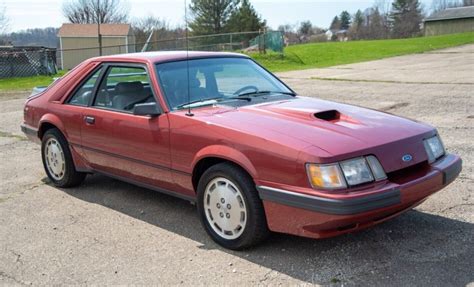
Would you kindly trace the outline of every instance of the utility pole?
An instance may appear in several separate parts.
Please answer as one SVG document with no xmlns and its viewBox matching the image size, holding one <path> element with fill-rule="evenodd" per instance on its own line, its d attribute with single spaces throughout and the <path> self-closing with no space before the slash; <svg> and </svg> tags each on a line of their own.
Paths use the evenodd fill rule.
<svg viewBox="0 0 474 287">
<path fill-rule="evenodd" d="M 99 56 L 102 56 L 102 36 L 100 30 L 101 21 L 100 12 L 100 0 L 97 0 L 97 6 L 96 10 L 97 14 L 98 30 L 98 34 L 99 50 Z"/>
</svg>

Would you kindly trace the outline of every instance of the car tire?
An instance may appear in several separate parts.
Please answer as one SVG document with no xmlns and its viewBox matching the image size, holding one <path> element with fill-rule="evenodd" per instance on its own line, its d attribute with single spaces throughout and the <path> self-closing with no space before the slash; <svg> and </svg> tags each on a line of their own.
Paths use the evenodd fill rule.
<svg viewBox="0 0 474 287">
<path fill-rule="evenodd" d="M 64 188 L 77 186 L 82 183 L 86 176 L 86 173 L 77 172 L 75 168 L 71 153 L 67 141 L 61 132 L 58 129 L 54 128 L 46 131 L 42 138 L 41 154 L 44 168 L 48 177 L 55 186 Z"/>
<path fill-rule="evenodd" d="M 199 181 L 197 193 L 197 206 L 201 222 L 206 231 L 215 242 L 228 249 L 239 250 L 251 247 L 261 242 L 268 236 L 269 232 L 262 202 L 258 196 L 254 182 L 247 173 L 240 168 L 230 163 L 221 163 L 211 167 L 205 171 Z"/>
</svg>

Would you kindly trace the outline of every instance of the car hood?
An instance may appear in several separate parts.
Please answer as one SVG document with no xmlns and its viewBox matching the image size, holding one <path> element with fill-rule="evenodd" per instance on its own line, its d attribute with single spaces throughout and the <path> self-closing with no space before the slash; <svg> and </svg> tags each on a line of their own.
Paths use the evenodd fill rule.
<svg viewBox="0 0 474 287">
<path fill-rule="evenodd" d="M 398 169 L 402 165 L 401 158 L 406 154 L 411 154 L 414 160 L 408 164 L 415 164 L 427 159 L 423 144 L 422 139 L 436 133 L 435 129 L 428 125 L 382 112 L 365 108 L 310 98 L 298 97 L 294 99 L 242 107 L 237 109 L 219 109 L 213 115 L 212 122 L 253 134 L 271 141 L 275 141 L 281 143 L 287 141 L 293 142 L 297 139 L 300 143 L 300 147 L 310 145 L 306 149 L 310 154 L 313 146 L 325 153 L 316 155 L 318 162 L 329 162 L 367 154 L 375 154 L 381 161 L 387 171 Z"/>
</svg>

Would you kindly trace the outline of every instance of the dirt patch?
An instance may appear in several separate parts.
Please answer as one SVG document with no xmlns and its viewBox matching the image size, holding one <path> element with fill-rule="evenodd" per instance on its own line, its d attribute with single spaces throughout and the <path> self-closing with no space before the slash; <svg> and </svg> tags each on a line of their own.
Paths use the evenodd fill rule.
<svg viewBox="0 0 474 287">
<path fill-rule="evenodd" d="M 28 139 L 24 136 L 14 134 L 6 132 L 0 131 L 0 137 L 9 138 L 14 138 L 20 140 L 26 140 Z"/>
<path fill-rule="evenodd" d="M 21 90 L 19 91 L 0 91 L 0 100 L 6 100 L 17 99 L 26 98 L 31 92 L 32 91 Z"/>
</svg>

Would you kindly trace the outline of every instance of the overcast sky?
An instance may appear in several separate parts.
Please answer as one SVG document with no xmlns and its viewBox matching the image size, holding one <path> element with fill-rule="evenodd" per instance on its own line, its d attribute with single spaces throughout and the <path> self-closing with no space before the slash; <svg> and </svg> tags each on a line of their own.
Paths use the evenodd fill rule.
<svg viewBox="0 0 474 287">
<path fill-rule="evenodd" d="M 353 0 L 337 0 L 335 1 L 323 0 L 252 0 L 251 1 L 255 8 L 262 17 L 267 20 L 269 26 L 276 29 L 281 24 L 294 24 L 301 21 L 310 20 L 313 24 L 324 28 L 329 26 L 332 18 L 343 10 L 353 13 L 358 9 L 362 10 L 371 6 L 375 1 Z M 61 11 L 63 0 L 0 0 L 0 5 L 3 4 L 6 8 L 7 15 L 10 19 L 9 31 L 16 31 L 31 28 L 58 27 L 65 21 Z M 167 20 L 172 26 L 184 24 L 184 0 L 128 0 L 131 18 L 153 15 Z M 431 4 L 431 0 L 421 0 L 428 9 Z"/>
</svg>

